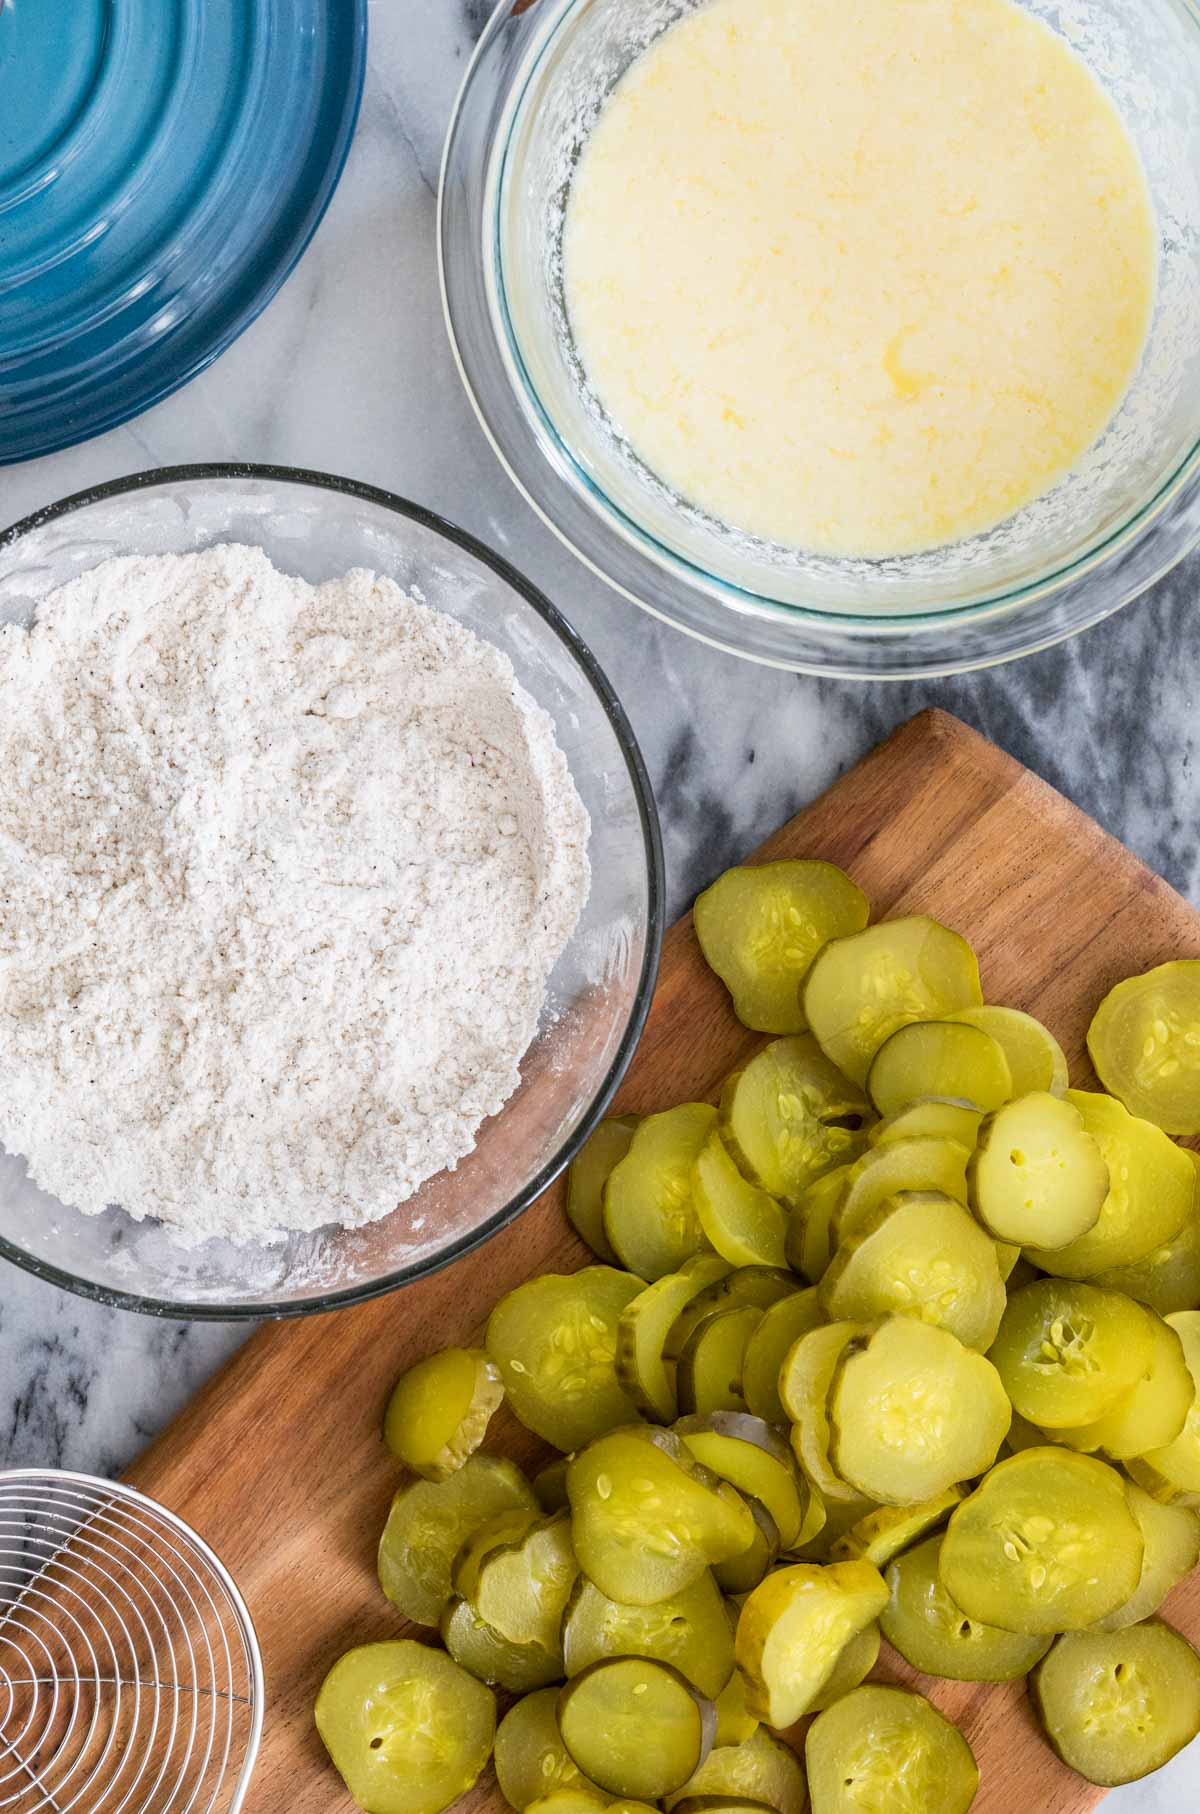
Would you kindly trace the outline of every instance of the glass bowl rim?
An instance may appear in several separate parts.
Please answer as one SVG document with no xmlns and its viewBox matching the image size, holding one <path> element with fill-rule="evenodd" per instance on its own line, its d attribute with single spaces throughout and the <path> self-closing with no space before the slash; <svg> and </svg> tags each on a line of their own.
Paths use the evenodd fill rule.
<svg viewBox="0 0 1200 1814">
<path fill-rule="evenodd" d="M 360 1285 L 325 1291 L 309 1299 L 226 1304 L 165 1299 L 97 1284 L 31 1254 L 0 1235 L 0 1256 L 35 1276 L 83 1298 L 110 1306 L 176 1320 L 237 1323 L 319 1314 L 371 1300 L 429 1276 L 487 1242 L 524 1212 L 568 1165 L 603 1116 L 628 1067 L 641 1036 L 656 987 L 666 912 L 665 866 L 658 810 L 645 762 L 622 704 L 589 646 L 545 594 L 508 561 L 470 533 L 425 507 L 372 484 L 310 469 L 251 462 L 214 462 L 158 467 L 91 486 L 33 512 L 0 531 L 0 551 L 16 545 L 24 536 L 90 505 L 168 484 L 245 480 L 295 484 L 371 503 L 444 538 L 508 584 L 563 645 L 601 706 L 625 762 L 637 808 L 645 858 L 647 898 L 646 947 L 628 1019 L 607 1072 L 576 1128 L 520 1190 L 482 1223 L 435 1254 Z"/>
<path fill-rule="evenodd" d="M 485 434 L 510 479 L 550 529 L 591 572 L 639 607 L 711 647 L 760 664 L 832 679 L 914 680 L 979 670 L 1037 653 L 1090 628 L 1134 600 L 1200 542 L 1200 528 L 1148 578 L 1108 603 L 1063 623 L 1031 622 L 1028 638 L 992 653 L 959 656 L 929 645 L 926 660 L 889 668 L 854 665 L 850 651 L 864 645 L 921 647 L 925 638 L 1012 620 L 1024 607 L 1053 606 L 1139 543 L 1154 526 L 1170 519 L 1171 508 L 1200 476 L 1200 421 L 1191 442 L 1132 509 L 1097 534 L 1070 559 L 1051 564 L 1027 579 L 999 584 L 942 607 L 904 613 L 840 612 L 780 599 L 712 573 L 635 521 L 595 480 L 560 432 L 531 378 L 512 322 L 502 260 L 502 209 L 514 132 L 530 85 L 561 33 L 591 0 L 553 0 L 549 17 L 539 22 L 527 8 L 497 2 L 464 69 L 444 141 L 438 193 L 438 263 L 444 322 L 461 381 Z M 583 501 L 592 536 L 578 536 L 552 516 L 546 492 L 521 476 L 522 454 L 489 416 L 464 350 L 448 266 L 446 216 L 451 172 L 477 76 L 506 26 L 535 34 L 498 93 L 496 123 L 483 176 L 481 242 L 476 248 L 493 355 L 549 477 L 550 495 L 559 488 Z M 844 652 L 816 660 L 807 644 L 796 660 L 748 646 L 737 635 L 736 624 L 747 621 L 837 639 Z M 720 612 L 731 628 L 701 627 L 678 613 L 669 595 L 655 598 L 654 574 Z M 609 537 L 622 544 L 641 569 L 636 582 L 613 571 L 602 550 Z M 1176 0 L 1187 20 L 1200 30 L 1200 0 Z"/>
</svg>

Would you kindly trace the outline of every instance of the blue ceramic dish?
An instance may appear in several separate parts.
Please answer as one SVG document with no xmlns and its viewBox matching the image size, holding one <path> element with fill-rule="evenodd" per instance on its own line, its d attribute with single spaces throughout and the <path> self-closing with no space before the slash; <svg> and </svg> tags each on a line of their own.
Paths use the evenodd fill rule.
<svg viewBox="0 0 1200 1814">
<path fill-rule="evenodd" d="M 0 0 L 0 463 L 41 455 L 107 430 L 160 400 L 210 363 L 255 318 L 297 262 L 332 195 L 349 147 L 362 90 L 367 32 L 367 0 L 68 0 Z"/>
</svg>

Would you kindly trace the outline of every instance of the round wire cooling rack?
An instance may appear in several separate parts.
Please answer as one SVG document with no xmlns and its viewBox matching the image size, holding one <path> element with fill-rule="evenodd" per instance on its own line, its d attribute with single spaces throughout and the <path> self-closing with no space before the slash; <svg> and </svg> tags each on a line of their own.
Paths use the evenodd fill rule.
<svg viewBox="0 0 1200 1814">
<path fill-rule="evenodd" d="M 264 1698 L 261 1655 L 249 1613 L 230 1575 L 212 1550 L 182 1520 L 132 1488 L 86 1476 L 50 1470 L 0 1471 L 0 1811 L 19 1814 L 237 1814 L 243 1806 L 260 1739 Z"/>
</svg>

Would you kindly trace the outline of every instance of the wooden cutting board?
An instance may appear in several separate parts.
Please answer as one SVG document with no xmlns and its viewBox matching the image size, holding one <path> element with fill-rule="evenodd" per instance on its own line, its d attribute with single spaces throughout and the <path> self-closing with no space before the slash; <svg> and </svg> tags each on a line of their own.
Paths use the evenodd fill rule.
<svg viewBox="0 0 1200 1814">
<path fill-rule="evenodd" d="M 250 1605 L 263 1646 L 268 1694 L 264 1740 L 247 1814 L 332 1814 L 352 1808 L 315 1737 L 310 1710 L 325 1669 L 350 1645 L 397 1635 L 403 1629 L 376 1586 L 373 1554 L 397 1475 L 378 1434 L 387 1393 L 399 1371 L 435 1346 L 480 1341 L 488 1311 L 499 1295 L 535 1272 L 575 1269 L 589 1257 L 564 1220 L 560 1180 L 514 1225 L 452 1267 L 387 1298 L 335 1314 L 270 1325 L 256 1334 L 130 1471 L 129 1479 L 193 1523 L 230 1566 Z M 765 844 L 758 857 L 821 856 L 844 866 L 866 890 L 878 915 L 930 912 L 969 937 L 979 954 L 986 998 L 1031 1010 L 1048 1023 L 1066 1048 L 1076 1084 L 1093 1084 L 1083 1045 L 1088 1020 L 1102 993 L 1121 977 L 1172 957 L 1200 955 L 1200 914 L 1050 787 L 958 721 L 934 710 L 913 719 Z M 724 989 L 703 964 L 688 916 L 668 933 L 654 1009 L 615 1107 L 644 1113 L 717 1093 L 723 1077 L 759 1042 L 733 1019 Z M 1021 1686 L 985 1687 L 918 1682 L 963 1727 L 979 1758 L 983 1784 L 973 1814 L 1080 1814 L 1103 1797 L 1061 1767 L 1036 1733 Z M 504 1412 L 494 1421 L 488 1445 L 535 1466 L 547 1453 Z M 1167 1613 L 1194 1639 L 1200 1639 L 1200 1572 L 1176 1591 Z M 490 1773 L 460 1807 L 467 1814 L 503 1807 Z M 883 1657 L 878 1672 L 890 1679 L 915 1679 L 898 1658 Z"/>
</svg>

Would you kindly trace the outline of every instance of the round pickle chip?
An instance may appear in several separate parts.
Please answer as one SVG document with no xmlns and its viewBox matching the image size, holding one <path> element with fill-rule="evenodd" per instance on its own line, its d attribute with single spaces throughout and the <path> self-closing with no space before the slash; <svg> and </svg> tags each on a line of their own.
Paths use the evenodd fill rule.
<svg viewBox="0 0 1200 1814">
<path fill-rule="evenodd" d="M 943 1587 L 969 1618 L 1033 1636 L 1082 1629 L 1107 1616 L 1130 1598 L 1140 1579 L 1145 1544 L 1121 1476 L 1105 1463 L 1059 1448 L 1027 1449 L 997 1464 L 951 1517 L 941 1547 L 938 1566 Z"/>
<path fill-rule="evenodd" d="M 840 1501 L 856 1507 L 863 1496 L 836 1473 L 830 1460 L 829 1394 L 839 1365 L 849 1346 L 868 1332 L 868 1326 L 859 1322 L 841 1321 L 827 1324 L 800 1337 L 785 1358 L 779 1377 L 780 1398 L 793 1425 L 791 1441 L 806 1476 L 819 1492 L 828 1512 Z"/>
<path fill-rule="evenodd" d="M 744 1177 L 730 1155 L 718 1129 L 714 1128 L 694 1161 L 691 1174 L 691 1197 L 704 1234 L 711 1247 L 733 1266 L 756 1265 L 781 1266 L 785 1263 L 786 1213 L 777 1199 Z"/>
<path fill-rule="evenodd" d="M 746 1550 L 739 1555 L 715 1565 L 713 1570 L 714 1578 L 723 1592 L 732 1595 L 746 1594 L 759 1584 L 776 1563 L 781 1551 L 778 1528 L 766 1507 L 758 1499 L 743 1495 L 755 1525 L 755 1536 Z"/>
<path fill-rule="evenodd" d="M 597 1661 L 567 1683 L 557 1695 L 558 1724 L 564 1746 L 581 1771 L 611 1795 L 652 1801 L 680 1789 L 702 1764 L 711 1749 L 716 1725 L 715 1709 L 678 1670 L 665 1663 L 636 1656 L 623 1656 Z"/>
<path fill-rule="evenodd" d="M 804 1814 L 808 1800 L 801 1761 L 788 1745 L 760 1726 L 739 1744 L 714 1748 L 699 1769 L 682 1789 L 664 1801 L 670 1814 L 674 1814 L 682 1802 L 715 1795 L 762 1802 L 779 1814 Z"/>
<path fill-rule="evenodd" d="M 571 1275 L 547 1274 L 530 1280 L 504 1295 L 493 1309 L 487 1326 L 486 1346 L 501 1372 L 511 1409 L 525 1427 L 564 1453 L 577 1450 L 594 1437 L 631 1419 L 635 1411 L 618 1380 L 616 1370 L 617 1328 L 622 1311 L 644 1287 L 642 1278 L 606 1266 L 591 1266 Z"/>
<path fill-rule="evenodd" d="M 692 1333 L 679 1356 L 676 1378 L 677 1397 L 680 1410 L 688 1414 L 708 1415 L 719 1412 L 746 1412 L 746 1405 L 742 1390 L 744 1355 L 750 1339 L 762 1319 L 762 1310 L 753 1305 L 731 1306 L 706 1318 Z"/>
<path fill-rule="evenodd" d="M 1152 1352 L 1145 1374 L 1110 1410 L 1088 1426 L 1056 1432 L 1058 1439 L 1067 1441 L 1069 1446 L 1102 1451 L 1109 1460 L 1126 1461 L 1172 1443 L 1182 1433 L 1196 1394 L 1180 1335 L 1166 1322 L 1147 1310 L 1152 1326 Z"/>
<path fill-rule="evenodd" d="M 454 1576 L 456 1591 L 470 1602 L 477 1615 L 503 1638 L 514 1644 L 538 1644 L 549 1652 L 558 1649 L 564 1611 L 579 1571 L 572 1546 L 570 1512 L 564 1510 L 532 1520 L 524 1530 L 513 1532 L 488 1547 L 477 1563 L 462 1570 L 456 1561 Z M 468 1539 L 463 1553 L 469 1554 L 480 1533 Z"/>
<path fill-rule="evenodd" d="M 326 1675 L 316 1701 L 315 1720 L 322 1742 L 353 1798 L 372 1814 L 439 1814 L 473 1786 L 491 1755 L 496 1726 L 495 1695 L 444 1653 L 409 1639 L 363 1645 L 344 1654 Z"/>
<path fill-rule="evenodd" d="M 1150 1450 L 1128 1464 L 1130 1472 L 1154 1497 L 1166 1500 L 1181 1496 L 1200 1506 L 1200 1310 L 1172 1314 L 1164 1320 L 1180 1339 L 1185 1360 L 1193 1381 L 1193 1397 L 1182 1429 L 1172 1442 L 1161 1448 Z"/>
<path fill-rule="evenodd" d="M 1168 1594 L 1200 1562 L 1200 1513 L 1183 1506 L 1159 1503 L 1135 1483 L 1129 1482 L 1126 1488 L 1132 1510 L 1143 1535 L 1144 1551 L 1141 1576 L 1131 1598 L 1109 1615 L 1097 1621 L 1095 1629 L 1115 1631 L 1137 1623 L 1157 1612 Z"/>
<path fill-rule="evenodd" d="M 568 1169 L 566 1211 L 568 1218 L 583 1241 L 604 1264 L 617 1265 L 617 1259 L 603 1231 L 603 1188 L 613 1168 L 627 1153 L 638 1123 L 638 1116 L 623 1115 L 602 1120 L 580 1150 Z"/>
<path fill-rule="evenodd" d="M 969 1151 L 973 1149 L 982 1117 L 982 1110 L 959 1098 L 926 1097 L 912 1101 L 893 1116 L 882 1118 L 868 1132 L 868 1145 L 874 1147 L 899 1139 L 929 1137 L 952 1140 Z"/>
<path fill-rule="evenodd" d="M 1109 1172 L 1098 1147 L 1073 1104 L 1047 1092 L 1035 1092 L 1012 1101 L 984 1119 L 968 1172 L 971 1207 L 994 1237 L 1018 1245 L 1038 1245 L 1049 1251 L 1078 1240 L 1096 1225 L 1110 1187 Z"/>
<path fill-rule="evenodd" d="M 691 1181 L 693 1165 L 716 1123 L 717 1111 L 708 1104 L 692 1102 L 641 1119 L 626 1155 L 614 1167 L 603 1188 L 603 1224 L 605 1236 L 623 1266 L 647 1282 L 678 1271 L 685 1261 L 708 1246 L 693 1200 Z"/>
<path fill-rule="evenodd" d="M 676 1597 L 649 1607 L 629 1606 L 609 1599 L 582 1577 L 577 1583 L 563 1621 L 562 1640 L 566 1677 L 572 1678 L 597 1661 L 620 1655 L 634 1655 L 672 1665 L 706 1697 L 715 1699 L 728 1684 L 734 1668 L 733 1633 L 723 1597 L 709 1571 Z"/>
<path fill-rule="evenodd" d="M 972 1752 L 964 1736 L 919 1693 L 870 1683 L 854 1690 L 818 1717 L 807 1733 L 805 1752 L 813 1814 L 861 1814 L 868 1809 L 903 1814 L 966 1814 L 978 1790 L 979 1772 Z"/>
<path fill-rule="evenodd" d="M 900 1028 L 914 1022 L 941 1018 L 959 1009 L 983 1005 L 978 964 L 970 945 L 957 933 L 922 915 L 883 922 L 828 944 L 813 962 L 802 991 L 802 1006 L 813 1034 L 831 1062 L 855 1084 L 864 1085 L 871 1062 L 884 1042 Z"/>
<path fill-rule="evenodd" d="M 1090 1057 L 1106 1090 L 1119 1099 L 1130 1112 L 1174 1135 L 1200 1134 L 1200 958 L 1171 961 L 1117 984 L 1104 998 L 1089 1027 L 1087 1040 Z"/>
<path fill-rule="evenodd" d="M 736 1164 L 746 1177 L 777 1198 L 792 1202 L 821 1174 L 856 1156 L 864 1143 L 861 1126 L 870 1109 L 865 1095 L 836 1069 L 809 1034 L 774 1040 L 725 1081 L 720 1107 L 720 1131 Z"/>
<path fill-rule="evenodd" d="M 904 1507 L 885 1506 L 872 1510 L 850 1527 L 832 1546 L 831 1555 L 833 1560 L 865 1559 L 882 1570 L 900 1553 L 943 1524 L 966 1495 L 963 1486 L 953 1485 L 931 1499 Z"/>
<path fill-rule="evenodd" d="M 885 1575 L 891 1598 L 879 1619 L 884 1636 L 907 1662 L 921 1672 L 953 1680 L 996 1682 L 1022 1678 L 1047 1650 L 1051 1638 L 1014 1633 L 969 1618 L 944 1589 L 938 1570 L 942 1539 L 940 1534 L 915 1545 L 892 1560 Z"/>
<path fill-rule="evenodd" d="M 870 1499 L 885 1505 L 921 1505 L 991 1466 L 1008 1431 L 1012 1411 L 998 1375 L 988 1359 L 963 1345 L 947 1331 L 909 1317 L 894 1317 L 848 1348 L 832 1384 L 829 1401 L 830 1461 L 837 1475 Z"/>
<path fill-rule="evenodd" d="M 996 1109 L 1014 1094 L 1011 1072 L 1002 1047 L 987 1033 L 964 1020 L 929 1020 L 914 1022 L 897 1030 L 884 1041 L 872 1060 L 867 1079 L 868 1094 L 880 1116 L 894 1115 L 914 1101 L 930 1097 L 958 1095 L 986 1113 Z"/>
<path fill-rule="evenodd" d="M 551 1652 L 536 1643 L 518 1644 L 505 1639 L 480 1619 L 468 1602 L 456 1598 L 450 1602 L 439 1625 L 442 1641 L 449 1654 L 476 1679 L 516 1694 L 525 1694 L 561 1680 L 564 1673 L 561 1645 L 557 1644 Z"/>
<path fill-rule="evenodd" d="M 995 1337 L 1005 1306 L 1005 1290 L 994 1242 L 960 1203 L 941 1192 L 908 1190 L 897 1193 L 865 1216 L 838 1248 L 818 1288 L 823 1309 L 831 1319 L 871 1320 L 888 1315 L 906 1315 L 945 1328 L 968 1347 L 986 1350 Z"/>
<path fill-rule="evenodd" d="M 783 1035 L 803 1032 L 806 1024 L 800 1005 L 800 987 L 816 954 L 829 939 L 862 930 L 870 916 L 866 896 L 838 867 L 821 861 L 784 860 L 729 869 L 697 898 L 694 909 L 694 927 L 706 961 L 730 990 L 735 1014 L 744 1025 L 756 1031 Z"/>
<path fill-rule="evenodd" d="M 1200 1654 L 1172 1627 L 1156 1619 L 1115 1632 L 1075 1632 L 1059 1638 L 1031 1676 L 1029 1691 L 1047 1738 L 1066 1765 L 1090 1782 L 1107 1787 L 1138 1780 L 1163 1766 L 1200 1732 Z"/>
<path fill-rule="evenodd" d="M 811 1711 L 818 1714 L 863 1682 L 877 1663 L 881 1638 L 879 1624 L 872 1623 L 853 1636 L 843 1648 L 824 1687 L 812 1702 Z"/>
<path fill-rule="evenodd" d="M 835 1202 L 831 1220 L 832 1241 L 835 1248 L 856 1232 L 866 1218 L 892 1196 L 903 1191 L 939 1191 L 966 1206 L 969 1150 L 954 1141 L 928 1136 L 903 1138 L 870 1148 L 855 1161 Z"/>
<path fill-rule="evenodd" d="M 1164 1317 L 1200 1306 L 1200 1205 L 1195 1201 L 1179 1232 L 1134 1263 L 1093 1274 L 1091 1282 L 1105 1288 L 1123 1291 Z M 1192 1163 L 1200 1192 L 1200 1154 L 1188 1149 L 1187 1156 Z"/>
<path fill-rule="evenodd" d="M 887 1602 L 887 1590 L 879 1571 L 866 1562 L 856 1561 L 825 1565 L 799 1564 L 772 1572 L 746 1599 L 739 1616 L 735 1650 L 737 1666 L 746 1679 L 748 1705 L 767 1725 L 783 1730 L 807 1713 L 825 1689 L 846 1645 L 876 1619 Z"/>
<path fill-rule="evenodd" d="M 1100 1419 L 1137 1385 L 1150 1367 L 1155 1342 L 1152 1314 L 1126 1296 L 1074 1281 L 1042 1277 L 1011 1295 L 989 1353 L 1016 1412 L 1033 1423 L 1051 1430 L 1070 1430 Z"/>
<path fill-rule="evenodd" d="M 948 1018 L 970 1024 L 989 1034 L 1001 1047 L 1008 1061 L 1014 1097 L 1038 1091 L 1062 1095 L 1069 1085 L 1069 1073 L 1066 1057 L 1058 1041 L 1043 1024 L 1027 1013 L 1007 1006 L 987 1004 L 957 1011 Z"/>
<path fill-rule="evenodd" d="M 417 1479 L 403 1484 L 395 1494 L 378 1549 L 378 1575 L 383 1592 L 404 1616 L 418 1624 L 437 1626 L 452 1596 L 451 1570 L 465 1540 L 484 1523 L 504 1512 L 536 1513 L 536 1498 L 518 1467 L 508 1459 L 477 1453 L 455 1474 L 440 1484 Z"/>
<path fill-rule="evenodd" d="M 547 1794 L 567 1790 L 586 1793 L 607 1799 L 597 1785 L 586 1778 L 563 1744 L 557 1721 L 558 1687 L 548 1687 L 520 1699 L 501 1720 L 495 1739 L 495 1769 L 502 1795 L 518 1813 Z"/>
<path fill-rule="evenodd" d="M 665 1351 L 668 1337 L 685 1307 L 730 1271 L 728 1263 L 715 1254 L 700 1254 L 685 1262 L 678 1272 L 666 1274 L 642 1290 L 623 1310 L 618 1322 L 615 1366 L 620 1385 L 641 1411 L 656 1421 L 670 1423 L 678 1414 L 674 1368 L 668 1364 Z"/>
<path fill-rule="evenodd" d="M 490 1419 L 503 1400 L 504 1391 L 499 1371 L 484 1350 L 449 1347 L 416 1363 L 401 1376 L 390 1395 L 384 1422 L 384 1440 L 391 1453 L 414 1472 L 432 1481 L 442 1481 L 458 1470 L 483 1441 Z"/>
<path fill-rule="evenodd" d="M 786 1426 L 788 1419 L 780 1399 L 778 1386 L 780 1370 L 788 1352 L 800 1336 L 821 1325 L 824 1319 L 814 1286 L 782 1299 L 767 1309 L 748 1341 L 742 1361 L 742 1389 L 749 1411 L 769 1424 Z"/>
<path fill-rule="evenodd" d="M 807 1508 L 808 1490 L 786 1438 L 753 1415 L 722 1412 L 707 1416 L 685 1417 L 674 1428 L 698 1461 L 739 1490 L 745 1497 L 758 1499 L 771 1514 L 783 1550 L 790 1550 L 800 1538 Z"/>
<path fill-rule="evenodd" d="M 846 1184 L 853 1172 L 855 1161 L 836 1166 L 806 1186 L 790 1207 L 786 1245 L 786 1256 L 789 1265 L 805 1279 L 817 1285 L 826 1270 L 833 1251 L 832 1218 Z"/>
</svg>

